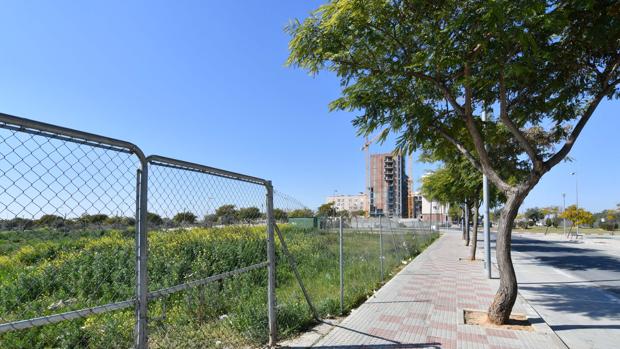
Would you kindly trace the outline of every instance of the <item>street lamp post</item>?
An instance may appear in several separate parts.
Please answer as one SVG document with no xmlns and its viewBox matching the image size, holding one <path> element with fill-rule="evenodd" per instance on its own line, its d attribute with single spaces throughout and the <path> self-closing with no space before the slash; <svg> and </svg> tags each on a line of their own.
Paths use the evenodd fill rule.
<svg viewBox="0 0 620 349">
<path fill-rule="evenodd" d="M 578 186 L 578 179 L 577 172 L 571 172 L 571 175 L 575 176 L 575 180 L 576 198 L 576 211 L 578 214 L 579 205 Z M 579 234 L 579 224 L 577 220 L 576 225 L 576 235 L 578 238 Z"/>
<path fill-rule="evenodd" d="M 564 217 L 563 218 L 563 233 L 565 237 L 566 235 L 566 226 L 565 209 L 565 201 L 566 193 L 562 193 L 563 198 L 563 202 L 562 211 Z"/>
<path fill-rule="evenodd" d="M 490 212 L 489 207 L 489 195 L 488 180 L 487 176 L 483 174 L 483 213 L 484 217 L 483 224 L 484 248 L 485 258 L 485 267 L 488 280 L 492 278 L 491 271 L 491 260 L 490 237 L 490 227 L 489 216 Z M 487 117 L 487 112 L 486 107 L 482 112 L 482 121 L 485 122 Z"/>
</svg>

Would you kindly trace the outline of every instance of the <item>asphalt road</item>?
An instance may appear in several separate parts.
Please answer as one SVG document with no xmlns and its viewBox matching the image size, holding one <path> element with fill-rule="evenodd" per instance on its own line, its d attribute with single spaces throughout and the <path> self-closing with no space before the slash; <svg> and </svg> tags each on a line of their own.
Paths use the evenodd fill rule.
<svg viewBox="0 0 620 349">
<path fill-rule="evenodd" d="M 601 248 L 589 241 L 569 241 L 561 236 L 547 237 L 523 234 L 513 234 L 513 258 L 521 295 L 535 308 L 550 326 L 570 348 L 620 348 L 620 257 L 617 250 Z M 609 240 L 610 244 L 620 244 L 618 240 Z"/>
</svg>

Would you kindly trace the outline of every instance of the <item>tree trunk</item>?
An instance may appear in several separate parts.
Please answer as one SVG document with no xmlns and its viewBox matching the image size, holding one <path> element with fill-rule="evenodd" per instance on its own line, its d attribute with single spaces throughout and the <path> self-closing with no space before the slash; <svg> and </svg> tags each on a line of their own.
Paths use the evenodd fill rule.
<svg viewBox="0 0 620 349">
<path fill-rule="evenodd" d="M 465 218 L 465 210 L 463 207 L 462 211 L 463 213 L 461 218 L 462 232 L 462 239 L 465 240 L 466 238 Z"/>
<path fill-rule="evenodd" d="M 473 229 L 471 243 L 470 256 L 470 260 L 472 261 L 476 260 L 476 256 L 478 229 L 478 217 L 479 203 L 475 203 L 474 205 L 473 220 Z"/>
<path fill-rule="evenodd" d="M 496 245 L 496 255 L 500 278 L 500 285 L 493 301 L 488 310 L 488 318 L 491 323 L 498 325 L 505 324 L 509 318 L 517 296 L 517 281 L 511 257 L 511 238 L 512 226 L 518 212 L 519 208 L 529 191 L 530 190 L 519 190 L 507 194 L 507 200 L 500 216 L 500 220 L 497 234 Z"/>
<path fill-rule="evenodd" d="M 465 238 L 466 242 L 465 241 L 465 246 L 469 246 L 470 242 L 470 220 L 471 214 L 470 205 L 468 202 L 465 206 L 465 217 L 466 234 Z"/>
</svg>

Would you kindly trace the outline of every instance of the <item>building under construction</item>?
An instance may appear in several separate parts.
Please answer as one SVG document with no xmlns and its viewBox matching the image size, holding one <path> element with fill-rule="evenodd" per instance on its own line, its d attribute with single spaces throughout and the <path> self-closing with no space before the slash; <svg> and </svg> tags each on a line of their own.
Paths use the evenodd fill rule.
<svg viewBox="0 0 620 349">
<path fill-rule="evenodd" d="M 381 215 L 391 217 L 408 217 L 408 179 L 405 170 L 405 158 L 400 155 L 394 155 L 390 153 L 384 154 L 373 154 L 370 156 L 369 181 L 369 198 L 368 202 L 369 208 L 368 212 L 372 216 Z"/>
</svg>

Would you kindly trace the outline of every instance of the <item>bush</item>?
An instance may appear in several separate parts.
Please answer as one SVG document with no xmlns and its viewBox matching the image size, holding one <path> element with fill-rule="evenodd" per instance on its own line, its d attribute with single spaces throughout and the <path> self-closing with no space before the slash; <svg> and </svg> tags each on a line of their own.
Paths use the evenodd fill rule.
<svg viewBox="0 0 620 349">
<path fill-rule="evenodd" d="M 177 224 L 192 224 L 196 222 L 197 216 L 191 212 L 178 212 L 173 218 L 173 222 Z"/>
<path fill-rule="evenodd" d="M 518 227 L 524 229 L 528 229 L 529 225 L 529 222 L 525 221 L 518 221 L 517 224 Z"/>
<path fill-rule="evenodd" d="M 147 220 L 148 224 L 155 226 L 159 226 L 163 224 L 163 220 L 161 216 L 157 214 L 150 212 L 148 212 L 147 215 Z"/>
<path fill-rule="evenodd" d="M 41 216 L 38 220 L 37 219 L 34 223 L 35 225 L 40 227 L 59 228 L 64 226 L 64 222 L 65 222 L 64 218 L 56 215 L 49 214 Z"/>
</svg>

